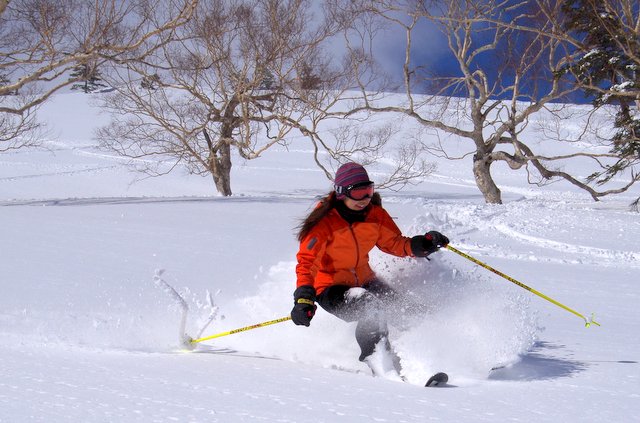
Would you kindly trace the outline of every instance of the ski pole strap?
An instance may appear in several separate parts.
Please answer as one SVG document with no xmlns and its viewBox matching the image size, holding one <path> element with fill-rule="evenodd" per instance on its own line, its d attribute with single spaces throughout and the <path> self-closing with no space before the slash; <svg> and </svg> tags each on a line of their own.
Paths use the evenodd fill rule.
<svg viewBox="0 0 640 423">
<path fill-rule="evenodd" d="M 498 270 L 455 248 L 447 244 L 446 248 L 451 251 L 492 272 L 522 288 L 554 304 L 579 317 L 585 321 L 585 327 L 590 327 L 591 324 L 602 326 L 594 320 L 594 314 L 589 318 L 559 302 L 511 277 Z"/>
<path fill-rule="evenodd" d="M 196 339 L 190 340 L 190 343 L 193 344 L 201 342 L 212 339 L 234 334 L 250 330 L 283 322 L 291 320 L 291 316 L 287 316 L 278 319 L 267 321 L 244 327 L 204 337 Z"/>
</svg>

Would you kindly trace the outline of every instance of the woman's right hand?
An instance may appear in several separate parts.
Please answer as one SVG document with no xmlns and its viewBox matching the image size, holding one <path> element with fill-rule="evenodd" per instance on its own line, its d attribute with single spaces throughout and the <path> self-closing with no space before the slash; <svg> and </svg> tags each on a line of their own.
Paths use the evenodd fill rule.
<svg viewBox="0 0 640 423">
<path fill-rule="evenodd" d="M 294 306 L 291 312 L 292 321 L 297 325 L 310 326 L 310 322 L 314 315 L 317 308 L 315 304 L 315 290 L 312 286 L 304 285 L 297 288 L 294 293 Z"/>
<path fill-rule="evenodd" d="M 296 302 L 291 312 L 291 317 L 293 322 L 297 325 L 310 326 L 310 322 L 314 315 L 317 307 L 313 302 L 308 303 L 304 302 Z"/>
</svg>

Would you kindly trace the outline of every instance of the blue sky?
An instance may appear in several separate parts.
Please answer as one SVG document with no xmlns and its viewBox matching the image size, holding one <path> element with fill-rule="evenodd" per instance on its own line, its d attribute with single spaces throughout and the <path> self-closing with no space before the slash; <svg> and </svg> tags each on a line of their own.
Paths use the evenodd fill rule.
<svg viewBox="0 0 640 423">
<path fill-rule="evenodd" d="M 432 23 L 422 20 L 416 27 L 412 36 L 412 66 L 424 66 L 430 73 L 440 76 L 456 76 L 461 74 L 458 64 L 449 48 L 446 36 Z M 376 40 L 375 50 L 376 58 L 388 72 L 392 74 L 400 85 L 402 82 L 402 68 L 405 57 L 406 36 L 403 29 L 390 27 Z M 490 78 L 497 78 L 497 64 L 500 60 L 492 50 L 478 56 L 476 64 L 484 70 Z M 577 93 L 568 100 L 574 102 L 583 103 L 588 102 L 581 93 Z"/>
</svg>

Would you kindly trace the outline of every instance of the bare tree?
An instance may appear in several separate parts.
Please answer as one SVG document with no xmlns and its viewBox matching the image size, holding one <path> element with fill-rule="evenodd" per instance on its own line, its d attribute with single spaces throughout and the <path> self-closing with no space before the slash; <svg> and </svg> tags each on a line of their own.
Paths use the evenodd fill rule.
<svg viewBox="0 0 640 423">
<path fill-rule="evenodd" d="M 112 112 L 112 122 L 97 133 L 103 146 L 131 159 L 157 156 L 170 160 L 172 164 L 148 161 L 143 170 L 152 177 L 169 172 L 179 165 L 184 166 L 192 173 L 211 176 L 218 192 L 225 196 L 232 195 L 231 170 L 234 156 L 244 160 L 256 159 L 275 144 L 288 145 L 296 134 L 311 142 L 316 152 L 315 161 L 329 174 L 326 166 L 318 157 L 326 150 L 335 160 L 342 160 L 358 152 L 337 152 L 333 144 L 323 139 L 332 135 L 321 131 L 321 123 L 332 116 L 331 109 L 348 100 L 345 96 L 346 90 L 354 86 L 349 62 L 342 63 L 332 50 L 342 34 L 354 23 L 356 11 L 334 7 L 334 2 L 323 2 L 323 8 L 311 0 L 266 0 L 224 1 L 202 1 L 190 22 L 178 31 L 174 40 L 166 44 L 147 60 L 127 63 L 111 72 L 117 93 L 106 98 L 104 106 Z M 155 90 L 141 89 L 141 82 L 155 80 Z"/>
<path fill-rule="evenodd" d="M 585 153 L 557 156 L 544 155 L 525 143 L 522 136 L 534 116 L 542 111 L 548 111 L 558 118 L 571 119 L 554 104 L 564 100 L 578 88 L 562 80 L 560 72 L 569 57 L 567 41 L 558 22 L 548 17 L 560 14 L 560 3 L 553 1 L 521 1 L 493 0 L 482 2 L 470 0 L 445 0 L 430 2 L 377 2 L 371 12 L 403 28 L 406 34 L 406 50 L 403 74 L 407 101 L 404 105 L 380 106 L 362 85 L 363 106 L 349 111 L 394 112 L 410 116 L 422 125 L 469 141 L 469 151 L 457 158 L 473 155 L 473 172 L 477 186 L 488 203 L 502 203 L 501 192 L 491 175 L 491 165 L 502 161 L 514 170 L 524 168 L 532 175 L 529 180 L 541 184 L 554 178 L 561 178 L 587 191 L 595 200 L 601 196 L 626 190 L 635 182 L 635 176 L 623 187 L 600 191 L 562 168 L 568 160 L 590 158 L 595 167 L 602 168 L 604 159 L 614 155 Z M 436 26 L 448 44 L 450 55 L 457 65 L 452 75 L 435 75 L 426 68 L 413 64 L 414 34 L 418 26 L 425 23 Z M 439 154 L 452 158 L 445 143 L 441 142 L 433 147 Z M 415 94 L 417 88 L 429 90 L 432 94 L 419 96 Z"/>
<path fill-rule="evenodd" d="M 54 93 L 81 80 L 82 75 L 70 76 L 73 68 L 84 65 L 98 66 L 106 62 L 121 62 L 133 59 L 141 60 L 152 52 L 170 36 L 171 32 L 188 20 L 198 0 L 91 0 L 87 1 L 69 0 L 2 0 L 0 4 L 0 72 L 4 77 L 4 82 L 0 83 L 0 152 L 38 143 L 37 133 L 41 126 L 36 117 L 36 109 Z"/>
</svg>

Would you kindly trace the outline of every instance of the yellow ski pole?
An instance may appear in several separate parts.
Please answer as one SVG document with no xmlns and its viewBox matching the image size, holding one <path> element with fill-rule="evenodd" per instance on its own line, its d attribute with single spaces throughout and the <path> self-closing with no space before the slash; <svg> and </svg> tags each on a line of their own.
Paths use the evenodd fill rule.
<svg viewBox="0 0 640 423">
<path fill-rule="evenodd" d="M 542 293 L 530 287 L 507 275 L 494 268 L 455 248 L 448 244 L 446 248 L 451 251 L 496 274 L 524 289 L 558 306 L 581 318 L 585 321 L 585 327 L 590 327 L 591 323 L 601 327 L 599 323 L 594 320 L 594 315 L 592 314 L 590 319 L 580 313 L 566 306 Z"/>
<path fill-rule="evenodd" d="M 250 330 L 283 322 L 291 320 L 290 316 L 280 318 L 269 321 L 263 322 L 248 326 L 216 334 L 196 339 L 186 339 L 191 345 L 208 340 L 221 337 L 238 333 Z"/>
</svg>

